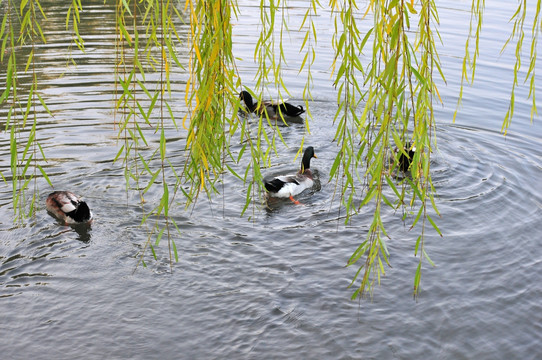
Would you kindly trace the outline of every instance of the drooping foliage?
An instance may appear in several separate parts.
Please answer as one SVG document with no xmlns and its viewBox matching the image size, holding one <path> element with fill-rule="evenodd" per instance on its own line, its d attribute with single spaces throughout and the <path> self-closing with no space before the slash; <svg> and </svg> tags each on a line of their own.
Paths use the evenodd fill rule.
<svg viewBox="0 0 542 360">
<path fill-rule="evenodd" d="M 329 176 L 336 185 L 336 195 L 340 200 L 348 222 L 361 207 L 369 206 L 374 214 L 368 233 L 349 259 L 348 265 L 358 264 L 359 270 L 351 283 L 356 286 L 353 297 L 370 293 L 385 271 L 388 260 L 386 225 L 381 217 L 383 207 L 415 209 L 411 227 L 420 233 L 414 248 L 419 261 L 414 278 L 414 294 L 418 294 L 423 260 L 432 264 L 425 250 L 426 231 L 440 232 L 435 217 L 439 215 L 431 178 L 430 159 L 436 145 L 433 107 L 441 101 L 436 83 L 445 82 L 436 45 L 440 40 L 438 6 L 433 0 L 343 1 L 332 0 L 327 4 L 309 0 L 302 3 L 305 13 L 301 24 L 289 24 L 287 14 L 288 0 L 260 1 L 260 28 L 254 48 L 256 94 L 261 94 L 271 85 L 280 99 L 289 94 L 282 72 L 285 62 L 284 40 L 291 28 L 304 34 L 298 47 L 302 57 L 298 72 L 306 74 L 303 96 L 307 110 L 306 129 L 310 130 L 310 103 L 313 91 L 312 67 L 315 61 L 319 35 L 314 20 L 322 9 L 331 10 L 334 25 L 331 45 L 335 53 L 331 66 L 337 94 L 337 111 L 333 120 L 337 152 Z M 211 199 L 219 191 L 218 182 L 226 173 L 242 180 L 247 186 L 244 214 L 262 191 L 261 168 L 269 165 L 271 156 L 277 151 L 277 142 L 285 142 L 277 123 L 264 116 L 251 124 L 239 115 L 240 104 L 238 95 L 244 84 L 238 73 L 233 46 L 232 25 L 245 10 L 234 0 L 169 1 L 165 0 L 119 0 L 112 2 L 105 2 L 115 9 L 117 29 L 116 36 L 115 125 L 121 149 L 111 157 L 124 168 L 127 190 L 138 192 L 143 205 L 148 190 L 159 188 L 160 202 L 144 208 L 142 222 L 150 235 L 147 245 L 156 258 L 156 248 L 165 234 L 168 241 L 170 258 L 178 260 L 174 234 L 182 234 L 182 228 L 170 215 L 171 204 L 178 198 L 190 208 L 202 194 Z M 40 25 L 47 19 L 38 0 L 5 0 L 1 2 L 3 15 L 0 34 L 2 68 L 5 87 L 0 96 L 0 105 L 7 108 L 6 130 L 10 135 L 11 154 L 9 174 L 1 174 L 13 191 L 14 220 L 20 222 L 35 212 L 38 192 L 35 179 L 40 176 L 52 183 L 41 165 L 47 158 L 40 145 L 37 127 L 37 108 L 50 112 L 40 93 L 35 51 L 47 38 Z M 485 3 L 472 0 L 470 30 L 465 46 L 462 81 L 469 84 L 474 79 Z M 507 43 L 516 43 L 516 61 L 509 108 L 501 130 L 505 133 L 514 114 L 514 98 L 521 67 L 525 20 L 528 14 L 526 1 L 520 1 L 513 17 L 514 29 Z M 540 4 L 538 0 L 530 35 L 531 43 L 525 81 L 529 83 L 532 102 L 531 118 L 536 114 L 535 75 L 538 36 L 540 32 Z M 73 34 L 73 45 L 85 52 L 84 34 L 78 32 L 84 7 L 80 0 L 74 0 L 66 6 L 66 27 Z M 174 165 L 167 151 L 166 130 L 171 128 L 186 133 L 183 166 Z M 187 74 L 183 106 L 172 102 L 170 77 L 175 66 Z M 400 158 L 416 147 L 409 177 L 399 184 L 392 176 Z M 244 158 L 250 159 L 243 173 L 239 173 L 230 165 Z M 33 74 L 22 92 L 18 81 L 20 72 Z M 31 48 L 24 59 L 16 57 L 15 49 L 23 44 Z M 235 153 L 231 151 L 232 141 L 242 146 Z M 370 22 L 369 31 L 362 31 L 361 22 Z M 172 110 L 175 106 L 184 108 L 181 115 Z M 141 147 L 151 148 L 157 144 L 153 151 L 140 152 Z M 148 81 L 150 74 L 158 76 L 159 81 Z"/>
</svg>

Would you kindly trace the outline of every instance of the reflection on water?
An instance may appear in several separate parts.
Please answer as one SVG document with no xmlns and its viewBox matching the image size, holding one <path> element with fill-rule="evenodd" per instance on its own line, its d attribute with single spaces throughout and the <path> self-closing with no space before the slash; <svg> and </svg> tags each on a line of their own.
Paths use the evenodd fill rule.
<svg viewBox="0 0 542 360">
<path fill-rule="evenodd" d="M 67 229 L 64 229 L 60 230 L 60 233 L 71 232 L 75 232 L 77 235 L 76 240 L 80 241 L 84 243 L 87 243 L 91 241 L 91 224 L 80 224 L 66 225 L 62 224 L 62 222 L 58 220 L 57 219 L 57 223 L 60 225 L 65 225 L 63 226 Z"/>
<path fill-rule="evenodd" d="M 327 181 L 338 148 L 333 141 L 336 92 L 330 82 L 331 50 L 325 46 L 329 32 L 322 32 L 315 69 L 315 101 L 311 101 L 311 134 L 304 134 L 303 124 L 294 123 L 280 128 L 289 147 L 278 144 L 278 154 L 263 175 L 283 174 L 299 168 L 299 160 L 293 161 L 302 137 L 317 150 L 318 161 L 312 162 L 318 185 L 297 197 L 304 205 L 296 206 L 289 200 L 251 204 L 244 217 L 239 216 L 245 204 L 247 187 L 237 178 L 224 176 L 220 183 L 222 194 L 185 211 L 183 204 L 174 203 L 169 214 L 180 228 L 181 238 L 170 228 L 181 261 L 170 270 L 168 245 L 164 235 L 156 251 L 157 260 L 144 258 L 150 268 L 133 271 L 153 225 L 140 225 L 140 219 L 161 196 L 150 188 L 144 209 L 138 205 L 138 194 L 126 193 L 123 165 L 111 161 L 119 149 L 113 119 L 114 17 L 111 8 L 96 0 L 85 15 L 80 32 L 90 34 L 86 53 L 73 53 L 78 67 L 65 66 L 65 45 L 70 41 L 68 33 L 56 32 L 41 53 L 35 55 L 40 63 L 40 91 L 55 117 L 39 114 L 39 139 L 48 158 L 46 169 L 56 187 L 70 189 L 90 200 L 95 218 L 93 226 L 65 226 L 46 214 L 44 207 L 23 227 L 12 225 L 11 188 L 0 188 L 0 316 L 2 357 L 7 359 L 40 358 L 45 353 L 54 358 L 132 358 L 179 358 L 289 358 L 305 354 L 310 358 L 535 358 L 538 352 L 542 324 L 532 315 L 541 313 L 539 271 L 542 255 L 538 240 L 542 227 L 542 190 L 539 180 L 542 168 L 541 124 L 528 125 L 529 102 L 520 100 L 516 106 L 517 119 L 506 139 L 498 131 L 510 87 L 501 85 L 512 69 L 511 57 L 503 54 L 497 67 L 491 58 L 478 65 L 483 82 L 469 89 L 456 125 L 451 125 L 458 84 L 439 88 L 446 105 L 437 109 L 438 148 L 432 155 L 432 173 L 441 218 L 435 217 L 444 237 L 428 232 L 426 240 L 427 252 L 437 267 L 424 266 L 421 295 L 417 303 L 410 298 L 417 259 L 413 254 L 418 229 L 408 231 L 418 208 L 403 222 L 401 214 L 385 207 L 381 216 L 389 237 L 390 264 L 372 301 L 349 301 L 353 289 L 348 287 L 358 268 L 344 266 L 352 253 L 365 239 L 371 223 L 373 209 L 364 208 L 345 226 L 335 184 Z M 453 10 L 455 2 L 441 12 L 445 50 L 442 54 L 444 71 L 454 73 L 461 65 L 464 38 L 456 38 L 465 13 Z M 240 75 L 247 87 L 254 75 L 253 50 L 258 14 L 250 11 L 237 19 L 235 47 L 240 57 Z M 172 129 L 168 134 L 168 154 L 173 164 L 183 164 L 185 155 L 179 141 L 185 135 Z M 503 30 L 491 22 L 502 17 L 504 1 L 487 9 L 491 44 L 502 37 Z M 63 28 L 65 17 L 52 2 L 44 5 L 50 27 Z M 0 134 L 0 167 L 3 173 L 9 166 L 9 134 Z M 291 75 L 288 83 L 293 99 L 300 100 L 305 79 Z M 173 74 L 173 99 L 183 99 L 182 73 Z M 291 22 L 305 12 L 301 7 L 290 9 Z M 41 195 L 50 192 L 46 181 L 38 182 Z M 317 24 L 329 27 L 329 16 L 319 16 Z M 242 174 L 247 165 L 242 163 L 235 170 Z"/>
</svg>

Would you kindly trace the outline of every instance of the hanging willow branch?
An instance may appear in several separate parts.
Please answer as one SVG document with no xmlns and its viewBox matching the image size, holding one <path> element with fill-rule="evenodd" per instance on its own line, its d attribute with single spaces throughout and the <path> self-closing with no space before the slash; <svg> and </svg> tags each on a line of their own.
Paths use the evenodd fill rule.
<svg viewBox="0 0 542 360">
<path fill-rule="evenodd" d="M 170 212 L 175 201 L 193 206 L 201 194 L 210 198 L 219 191 L 217 184 L 228 173 L 243 181 L 248 188 L 244 212 L 262 192 L 261 169 L 270 164 L 270 155 L 277 152 L 276 140 L 284 141 L 277 125 L 264 116 L 250 122 L 239 116 L 239 91 L 245 88 L 237 72 L 232 47 L 232 22 L 241 12 L 235 0 L 186 0 L 182 3 L 165 0 L 115 0 L 116 18 L 116 124 L 121 147 L 114 159 L 123 163 L 127 191 L 137 191 L 149 239 L 140 257 L 142 263 L 148 247 L 157 259 L 156 248 L 163 236 L 167 236 L 170 262 L 178 257 L 172 226 L 181 232 Z M 332 70 L 338 105 L 334 120 L 337 152 L 328 178 L 336 183 L 336 193 L 346 214 L 346 222 L 354 221 L 360 207 L 370 207 L 372 219 L 367 235 L 350 257 L 348 264 L 360 266 L 351 284 L 356 286 L 353 297 L 371 293 L 385 271 L 388 262 L 387 233 L 382 213 L 386 207 L 414 213 L 411 227 L 420 232 L 413 250 L 419 261 L 414 278 L 413 295 L 419 294 L 423 260 L 432 264 L 425 250 L 426 232 L 431 229 L 441 236 L 435 217 L 439 216 L 430 171 L 430 158 L 436 144 L 433 105 L 441 101 L 434 77 L 444 80 L 436 47 L 439 19 L 437 5 L 433 0 L 397 0 L 379 1 L 331 0 L 328 5 L 333 14 L 334 28 L 332 44 L 335 53 Z M 25 0 L 16 5 L 14 0 L 6 0 L 0 34 L 1 49 L 0 60 L 5 66 L 6 88 L 0 95 L 0 104 L 8 107 L 6 123 L 11 149 L 10 176 L 1 176 L 11 183 L 16 220 L 34 212 L 38 193 L 35 180 L 39 172 L 51 183 L 40 163 L 46 159 L 38 141 L 37 124 L 38 107 L 49 110 L 40 95 L 36 67 L 36 45 L 46 41 L 40 25 L 45 17 L 38 0 Z M 285 64 L 284 40 L 288 32 L 288 0 L 260 0 L 260 31 L 254 50 L 256 95 L 262 95 L 271 88 L 280 100 L 288 91 L 282 78 Z M 306 127 L 308 132 L 313 83 L 311 71 L 315 59 L 318 31 L 313 20 L 324 6 L 317 0 L 308 0 L 302 22 L 297 29 L 306 33 L 299 47 L 303 57 L 298 71 L 308 73 L 302 93 L 308 109 Z M 484 1 L 472 0 L 470 32 L 465 47 L 459 104 L 465 83 L 472 83 L 475 73 L 484 7 Z M 502 127 L 505 133 L 514 114 L 515 88 L 519 85 L 527 1 L 520 1 L 513 17 L 513 31 L 505 46 L 516 40 L 514 76 L 510 105 Z M 535 74 L 538 36 L 540 32 L 540 5 L 538 1 L 531 31 L 530 63 L 524 80 L 529 83 L 532 101 L 531 118 L 537 113 L 535 94 Z M 72 0 L 66 9 L 66 24 L 78 49 L 84 52 L 84 41 L 79 29 L 83 7 L 81 0 Z M 187 75 L 183 114 L 175 113 L 172 106 L 170 77 L 173 68 L 181 69 Z M 181 167 L 174 167 L 168 157 L 166 132 L 172 129 L 186 134 L 184 159 Z M 408 178 L 399 184 L 393 176 L 399 156 L 413 146 L 417 148 Z M 23 72 L 31 74 L 27 94 L 19 94 L 19 72 L 15 47 L 29 45 L 30 50 Z M 237 174 L 230 164 L 239 163 L 244 156 L 251 158 L 243 174 Z M 159 199 L 147 208 L 146 195 L 152 189 Z M 25 193 L 34 179 L 34 191 L 30 202 L 25 201 Z M 188 60 L 178 58 L 180 46 L 188 49 Z M 149 73 L 160 75 L 157 82 L 146 81 Z M 361 32 L 363 22 L 372 22 L 369 31 Z M 20 34 L 15 34 L 15 21 L 19 21 Z M 185 39 L 180 36 L 182 27 L 188 29 Z M 240 148 L 235 155 L 231 150 L 233 143 Z"/>
<path fill-rule="evenodd" d="M 331 2 L 336 14 L 334 44 L 336 55 L 334 65 L 339 107 L 335 117 L 337 128 L 335 139 L 340 147 L 329 177 L 343 181 L 340 185 L 342 202 L 349 217 L 361 206 L 370 206 L 373 210 L 373 219 L 366 237 L 349 259 L 348 264 L 352 265 L 363 259 L 362 263 L 351 284 L 361 275 L 361 280 L 353 297 L 372 292 L 374 285 L 385 272 L 384 264 L 388 263 L 388 253 L 386 243 L 388 236 L 382 217 L 383 206 L 388 206 L 393 208 L 416 203 L 419 209 L 413 223 L 413 227 L 422 219 L 421 234 L 415 246 L 415 253 L 420 255 L 420 262 L 414 279 L 414 295 L 418 294 L 420 281 L 422 258 L 430 261 L 424 249 L 425 219 L 440 235 L 440 231 L 426 209 L 429 202 L 437 214 L 429 169 L 432 142 L 431 137 L 434 121 L 433 110 L 434 94 L 439 94 L 433 79 L 434 70 L 441 71 L 434 43 L 432 24 L 438 24 L 438 14 L 433 1 L 423 1 L 415 8 L 413 1 L 368 2 L 364 11 L 364 20 L 372 15 L 373 25 L 367 33 L 360 33 L 357 17 L 360 13 L 359 6 L 355 1 Z M 412 179 L 401 184 L 410 186 L 410 192 L 399 191 L 391 175 L 397 162 L 392 160 L 390 168 L 387 161 L 394 155 L 393 146 L 403 153 L 412 145 L 418 149 L 411 168 Z M 387 198 L 384 193 L 389 187 L 396 196 L 395 200 Z M 360 205 L 353 204 L 361 189 L 363 198 Z M 372 55 L 364 66 L 365 59 L 360 57 L 364 52 Z M 408 37 L 411 32 L 417 34 L 415 38 Z M 418 18 L 417 28 L 411 23 Z M 411 200 L 405 199 L 406 194 L 410 194 Z"/>
<path fill-rule="evenodd" d="M 51 183 L 45 171 L 40 163 L 47 160 L 38 140 L 37 123 L 37 113 L 43 108 L 51 117 L 52 115 L 40 94 L 37 73 L 36 54 L 37 44 L 46 42 L 45 37 L 39 22 L 46 17 L 38 0 L 22 2 L 17 8 L 11 1 L 7 1 L 7 10 L 3 18 L 0 33 L 1 44 L 0 59 L 4 63 L 4 57 L 7 53 L 6 86 L 0 97 L 0 104 L 7 103 L 9 107 L 6 120 L 6 130 L 10 132 L 10 149 L 11 155 L 10 164 L 14 214 L 14 222 L 22 222 L 25 218 L 35 213 L 39 196 L 36 179 L 38 170 L 50 185 Z M 28 92 L 21 95 L 18 90 L 19 72 L 15 49 L 23 45 L 29 46 L 30 50 L 23 73 L 29 74 Z M 16 37 L 14 19 L 20 20 L 19 36 Z M 27 200 L 27 191 L 32 182 L 33 190 L 30 201 Z M 21 10 L 19 14 L 15 14 L 17 10 Z M 27 100 L 22 100 L 25 95 Z M 7 181 L 3 174 L 2 178 Z"/>
</svg>

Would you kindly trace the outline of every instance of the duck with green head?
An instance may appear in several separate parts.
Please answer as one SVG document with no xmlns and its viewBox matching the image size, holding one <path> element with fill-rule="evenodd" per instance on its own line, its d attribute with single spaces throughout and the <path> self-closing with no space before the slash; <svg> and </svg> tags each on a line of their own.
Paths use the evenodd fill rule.
<svg viewBox="0 0 542 360">
<path fill-rule="evenodd" d="M 292 197 L 298 195 L 306 189 L 311 188 L 314 184 L 313 174 L 310 168 L 310 162 L 312 158 L 318 158 L 316 157 L 313 146 L 310 146 L 305 149 L 301 164 L 301 168 L 297 173 L 288 175 L 278 176 L 264 181 L 264 185 L 269 197 L 284 198 L 290 198 L 294 203 L 299 204 L 299 202 Z"/>
</svg>

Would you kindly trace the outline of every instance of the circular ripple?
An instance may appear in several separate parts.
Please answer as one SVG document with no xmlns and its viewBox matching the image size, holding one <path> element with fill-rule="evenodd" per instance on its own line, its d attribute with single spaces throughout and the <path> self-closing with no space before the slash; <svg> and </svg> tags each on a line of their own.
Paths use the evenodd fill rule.
<svg viewBox="0 0 542 360">
<path fill-rule="evenodd" d="M 453 212 L 472 213 L 473 217 L 467 218 L 477 226 L 468 226 L 471 230 L 492 232 L 503 223 L 511 223 L 520 226 L 534 221 L 534 209 L 540 209 L 540 185 L 536 180 L 540 174 L 540 162 L 542 146 L 536 149 L 531 145 L 535 140 L 509 135 L 505 138 L 500 133 L 474 128 L 455 126 L 440 126 L 438 134 L 438 151 L 433 156 L 432 170 L 433 180 L 439 199 L 439 208 Z M 465 223 L 450 229 L 455 232 L 467 227 Z"/>
</svg>

